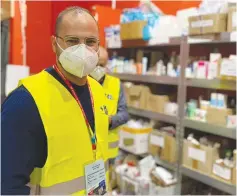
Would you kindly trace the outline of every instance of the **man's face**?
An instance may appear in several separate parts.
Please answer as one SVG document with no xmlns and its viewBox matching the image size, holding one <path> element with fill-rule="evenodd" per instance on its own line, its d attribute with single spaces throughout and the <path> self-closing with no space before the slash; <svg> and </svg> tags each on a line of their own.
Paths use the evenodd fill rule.
<svg viewBox="0 0 237 196">
<path fill-rule="evenodd" d="M 95 21 L 89 14 L 85 13 L 78 13 L 73 12 L 66 14 L 63 18 L 59 28 L 56 36 L 52 36 L 52 44 L 53 50 L 56 54 L 57 58 L 57 60 L 62 52 L 62 49 L 65 50 L 67 48 L 74 45 L 81 44 L 85 43 L 89 48 L 95 50 L 95 51 L 99 49 L 99 45 L 98 38 L 99 38 L 98 27 Z M 60 47 L 62 48 L 61 50 Z"/>
</svg>

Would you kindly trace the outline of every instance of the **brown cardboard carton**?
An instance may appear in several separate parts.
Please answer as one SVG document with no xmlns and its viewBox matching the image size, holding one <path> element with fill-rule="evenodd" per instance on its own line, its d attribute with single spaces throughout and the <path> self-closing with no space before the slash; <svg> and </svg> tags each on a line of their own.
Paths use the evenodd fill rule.
<svg viewBox="0 0 237 196">
<path fill-rule="evenodd" d="M 148 87 L 141 85 L 136 85 L 132 86 L 129 90 L 129 105 L 132 107 L 143 109 L 147 108 L 146 107 L 147 101 L 147 97 L 148 97 L 150 93 L 150 89 Z"/>
<path fill-rule="evenodd" d="M 124 91 L 125 96 L 127 105 L 129 106 L 130 104 L 130 88 L 132 87 L 125 85 L 123 85 Z"/>
<path fill-rule="evenodd" d="M 171 136 L 164 132 L 154 131 L 152 131 L 149 138 L 149 153 L 154 156 L 157 156 L 162 160 L 172 163 L 176 162 L 176 145 L 175 138 Z"/>
<path fill-rule="evenodd" d="M 233 155 L 234 153 L 234 159 L 233 159 L 235 164 L 233 170 L 232 183 L 232 184 L 236 185 L 236 170 L 237 164 L 236 160 L 237 162 L 236 158 L 237 150 L 234 150 Z"/>
<path fill-rule="evenodd" d="M 211 174 L 214 160 L 218 159 L 219 157 L 218 148 L 211 147 L 202 145 L 195 145 L 190 142 L 186 140 L 184 140 L 183 147 L 183 164 L 184 166 L 192 169 L 197 170 L 203 173 L 207 174 Z"/>
<path fill-rule="evenodd" d="M 214 163 L 213 165 L 212 172 L 212 176 L 217 179 L 224 182 L 229 183 L 231 183 L 233 178 L 233 168 L 228 167 L 226 166 L 222 163 Z"/>
<path fill-rule="evenodd" d="M 237 30 L 236 25 L 236 16 L 237 18 L 236 14 L 236 10 L 237 11 L 235 6 L 231 7 L 230 6 L 228 13 L 228 19 L 227 30 L 228 32 L 232 32 Z"/>
<path fill-rule="evenodd" d="M 148 23 L 145 21 L 135 21 L 133 22 L 121 24 L 121 28 L 120 32 L 121 40 L 127 40 L 138 39 L 142 39 L 143 37 L 143 30 L 144 26 Z"/>
<path fill-rule="evenodd" d="M 232 115 L 233 114 L 233 110 L 231 109 L 223 109 L 213 108 L 209 107 L 207 110 L 207 114 L 206 118 L 208 123 L 217 125 L 222 126 L 226 126 L 227 121 L 227 117 L 228 115 Z"/>
<path fill-rule="evenodd" d="M 200 24 L 201 16 L 192 16 L 194 17 L 189 17 L 189 35 L 200 35 L 201 33 L 201 28 L 199 24 L 198 26 L 199 22 Z"/>
<path fill-rule="evenodd" d="M 12 1 L 9 0 L 7 1 L 1 1 L 1 21 L 4 20 L 9 19 L 13 17 L 13 11 L 14 1 L 10 0 Z"/>
<path fill-rule="evenodd" d="M 164 108 L 165 104 L 169 101 L 169 97 L 165 95 L 157 95 L 151 94 L 148 96 L 147 109 L 147 110 L 160 113 L 164 113 Z"/>
<path fill-rule="evenodd" d="M 189 18 L 189 34 L 192 35 L 206 34 L 217 33 L 225 32 L 227 29 L 227 14 L 209 14 L 205 15 L 195 16 Z"/>
</svg>

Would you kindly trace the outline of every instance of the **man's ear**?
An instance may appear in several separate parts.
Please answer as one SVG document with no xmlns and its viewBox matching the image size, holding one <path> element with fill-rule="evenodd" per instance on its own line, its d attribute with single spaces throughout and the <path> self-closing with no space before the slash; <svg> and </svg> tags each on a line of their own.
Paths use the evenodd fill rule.
<svg viewBox="0 0 237 196">
<path fill-rule="evenodd" d="M 56 39 L 54 35 L 52 35 L 51 38 L 52 49 L 55 54 L 56 52 Z"/>
</svg>

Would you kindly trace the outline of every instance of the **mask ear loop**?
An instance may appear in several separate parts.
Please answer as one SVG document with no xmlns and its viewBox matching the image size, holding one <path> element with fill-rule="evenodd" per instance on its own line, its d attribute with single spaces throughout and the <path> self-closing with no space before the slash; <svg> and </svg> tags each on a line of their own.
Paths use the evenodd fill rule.
<svg viewBox="0 0 237 196">
<path fill-rule="evenodd" d="M 57 41 L 56 37 L 55 36 L 55 41 L 58 47 L 63 51 L 65 50 L 59 45 L 59 43 Z"/>
</svg>

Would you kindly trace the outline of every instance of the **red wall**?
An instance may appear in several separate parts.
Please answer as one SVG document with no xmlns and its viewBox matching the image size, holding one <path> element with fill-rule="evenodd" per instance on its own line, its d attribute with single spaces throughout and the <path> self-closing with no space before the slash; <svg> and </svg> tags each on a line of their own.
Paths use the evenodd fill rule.
<svg viewBox="0 0 237 196">
<path fill-rule="evenodd" d="M 52 3 L 49 1 L 32 1 L 27 3 L 27 26 L 26 30 L 27 42 L 27 63 L 30 68 L 31 73 L 36 73 L 47 67 L 55 62 L 55 57 L 52 51 L 51 42 L 50 38 L 52 29 L 52 15 L 51 17 Z"/>
</svg>

